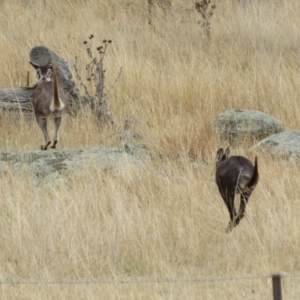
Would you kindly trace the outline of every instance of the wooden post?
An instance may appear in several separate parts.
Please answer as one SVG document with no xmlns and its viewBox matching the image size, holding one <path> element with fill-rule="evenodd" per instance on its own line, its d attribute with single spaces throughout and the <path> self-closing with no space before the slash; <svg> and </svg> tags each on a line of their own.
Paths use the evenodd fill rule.
<svg viewBox="0 0 300 300">
<path fill-rule="evenodd" d="M 276 300 L 282 300 L 281 283 L 281 278 L 280 274 L 275 274 L 277 275 L 272 275 L 272 279 L 273 293 L 273 299 Z"/>
</svg>

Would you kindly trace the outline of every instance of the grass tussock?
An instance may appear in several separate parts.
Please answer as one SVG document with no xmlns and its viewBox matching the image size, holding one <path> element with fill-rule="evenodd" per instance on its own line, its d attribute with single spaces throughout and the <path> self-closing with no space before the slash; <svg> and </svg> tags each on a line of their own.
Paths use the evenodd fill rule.
<svg viewBox="0 0 300 300">
<path fill-rule="evenodd" d="M 1 299 L 70 299 L 99 299 L 99 293 L 105 299 L 242 299 L 266 299 L 271 296 L 271 280 L 263 279 L 205 282 L 174 281 L 157 283 L 157 280 L 258 276 L 265 276 L 276 272 L 299 275 L 300 268 L 298 231 L 300 208 L 298 196 L 299 169 L 291 163 L 276 160 L 264 155 L 259 156 L 260 181 L 249 201 L 245 217 L 230 235 L 224 232 L 229 220 L 229 215 L 214 182 L 215 152 L 220 147 L 225 147 L 210 130 L 210 124 L 217 115 L 227 109 L 239 108 L 256 109 L 272 115 L 281 120 L 286 130 L 298 129 L 300 125 L 298 116 L 300 43 L 299 25 L 300 2 L 295 0 L 287 1 L 253 1 L 243 8 L 237 1 L 215 1 L 216 6 L 209 24 L 209 42 L 203 40 L 202 28 L 198 25 L 199 14 L 194 7 L 181 0 L 173 0 L 172 14 L 165 19 L 157 7 L 153 16 L 153 26 L 148 26 L 147 1 L 21 1 L 4 1 L 0 3 L 1 44 L 6 48 L 0 54 L 1 68 L 0 77 L 1 87 L 25 86 L 28 69 L 34 84 L 34 73 L 28 62 L 29 52 L 35 45 L 46 45 L 73 65 L 76 55 L 78 71 L 85 76 L 86 52 L 83 42 L 89 34 L 94 34 L 94 41 L 109 37 L 113 42 L 105 57 L 106 82 L 109 87 L 121 66 L 123 71 L 117 83 L 106 100 L 115 122 L 114 126 L 99 127 L 95 116 L 87 109 L 80 112 L 76 118 L 67 116 L 62 127 L 59 148 L 85 149 L 97 145 L 117 146 L 118 142 L 113 138 L 124 126 L 125 119 L 132 118 L 139 120 L 133 129 L 147 137 L 147 147 L 161 157 L 144 169 L 128 168 L 126 173 L 103 172 L 91 165 L 63 179 L 36 186 L 25 169 L 17 175 L 8 169 L 0 178 L 1 215 L 0 281 L 27 281 L 37 282 L 103 280 L 107 283 L 67 285 L 2 285 Z M 0 149 L 4 151 L 25 151 L 37 149 L 44 138 L 33 118 L 13 120 L 2 111 L 0 117 Z M 288 277 L 284 282 L 284 297 L 297 300 L 299 280 Z M 254 153 L 248 152 L 249 144 L 231 150 L 232 154 L 244 155 L 254 160 Z M 115 285 L 111 280 L 124 281 Z"/>
</svg>

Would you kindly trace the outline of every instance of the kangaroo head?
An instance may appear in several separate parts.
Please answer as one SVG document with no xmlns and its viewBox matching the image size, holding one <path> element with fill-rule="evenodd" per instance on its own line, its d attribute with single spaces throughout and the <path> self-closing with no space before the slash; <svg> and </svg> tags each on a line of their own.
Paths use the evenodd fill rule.
<svg viewBox="0 0 300 300">
<path fill-rule="evenodd" d="M 226 159 L 230 157 L 230 151 L 228 147 L 225 151 L 225 153 L 223 149 L 224 148 L 220 148 L 220 150 L 219 148 L 216 154 L 216 163 L 217 163 Z"/>
<path fill-rule="evenodd" d="M 43 81 L 45 81 L 50 82 L 52 79 L 52 71 L 50 67 L 40 67 L 42 68 L 37 68 L 36 73 L 37 78 L 38 82 Z"/>
</svg>

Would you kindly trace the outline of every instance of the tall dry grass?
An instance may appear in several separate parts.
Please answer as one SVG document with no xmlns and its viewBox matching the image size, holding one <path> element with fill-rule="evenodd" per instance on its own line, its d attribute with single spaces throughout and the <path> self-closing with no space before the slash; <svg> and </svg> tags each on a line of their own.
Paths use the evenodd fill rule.
<svg viewBox="0 0 300 300">
<path fill-rule="evenodd" d="M 285 274 L 299 274 L 300 267 L 299 250 L 300 206 L 298 202 L 299 169 L 291 164 L 264 156 L 259 157 L 260 182 L 249 201 L 246 216 L 230 235 L 224 232 L 229 220 L 228 213 L 214 183 L 215 151 L 224 145 L 210 132 L 210 123 L 222 111 L 234 108 L 256 109 L 271 114 L 282 121 L 286 130 L 298 129 L 300 125 L 298 115 L 300 51 L 300 2 L 296 0 L 284 1 L 254 1 L 243 11 L 235 1 L 216 1 L 217 8 L 211 22 L 211 42 L 207 45 L 197 22 L 199 17 L 192 4 L 182 0 L 173 0 L 174 16 L 167 19 L 158 10 L 153 29 L 148 26 L 146 1 L 119 0 L 81 1 L 4 1 L 0 3 L 1 88 L 25 85 L 27 71 L 31 70 L 33 83 L 34 72 L 27 62 L 31 48 L 37 45 L 46 45 L 73 65 L 75 55 L 79 58 L 82 77 L 87 59 L 83 42 L 90 34 L 95 34 L 95 40 L 112 39 L 113 43 L 106 56 L 107 83 L 112 82 L 121 66 L 124 72 L 107 100 L 116 122 L 115 127 L 100 129 L 89 112 L 83 112 L 75 119 L 68 117 L 62 127 L 60 148 L 85 149 L 95 145 L 117 145 L 111 137 L 121 130 L 126 118 L 133 117 L 140 121 L 136 129 L 147 137 L 148 148 L 164 157 L 159 165 L 150 163 L 142 171 L 129 166 L 126 175 L 100 171 L 94 165 L 57 180 L 37 187 L 25 169 L 17 174 L 10 170 L 0 176 L 1 222 L 0 281 L 41 282 L 46 284 L 1 285 L 1 299 L 238 299 L 270 299 L 272 290 L 269 279 L 193 282 L 194 278 L 209 278 L 265 276 L 277 272 Z M 38 148 L 43 136 L 34 121 L 13 122 L 2 112 L 0 118 L 0 149 L 7 151 L 25 151 Z M 300 298 L 297 278 L 286 278 L 284 282 L 284 299 Z M 253 158 L 255 154 L 248 152 L 249 144 L 230 151 Z M 77 284 L 54 284 L 58 281 L 81 281 Z M 198 167 L 190 163 L 191 158 L 204 166 Z M 103 282 L 83 284 L 94 280 Z"/>
</svg>

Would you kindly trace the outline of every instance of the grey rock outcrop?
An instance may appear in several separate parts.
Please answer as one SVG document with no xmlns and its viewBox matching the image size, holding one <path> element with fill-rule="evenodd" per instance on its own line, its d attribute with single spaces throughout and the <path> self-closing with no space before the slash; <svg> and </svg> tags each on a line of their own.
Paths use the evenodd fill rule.
<svg viewBox="0 0 300 300">
<path fill-rule="evenodd" d="M 146 145 L 135 142 L 131 139 L 129 143 L 125 138 L 122 144 L 118 147 L 97 146 L 84 150 L 66 149 L 51 151 L 38 151 L 38 150 L 22 152 L 10 152 L 0 151 L 0 175 L 9 171 L 16 172 L 26 169 L 34 178 L 36 183 L 40 183 L 44 179 L 53 179 L 69 172 L 75 172 L 83 168 L 88 168 L 93 166 L 101 170 L 112 170 L 121 173 L 125 173 L 128 168 L 133 166 L 141 169 L 150 158 Z"/>
<path fill-rule="evenodd" d="M 283 128 L 282 123 L 277 119 L 267 114 L 263 113 L 259 111 L 242 109 L 235 109 L 233 110 L 228 110 L 219 115 L 212 123 L 211 127 L 213 132 L 218 135 L 221 140 L 226 140 L 230 145 L 237 144 L 248 139 L 254 142 L 259 141 L 273 134 L 282 132 Z"/>
<path fill-rule="evenodd" d="M 151 159 L 151 156 L 149 151 L 145 143 L 145 137 L 141 134 L 137 132 L 132 130 L 127 129 L 117 134 L 117 140 L 119 141 L 125 152 L 136 157 L 144 159 Z"/>
<path fill-rule="evenodd" d="M 261 141 L 251 149 L 258 151 L 262 150 L 268 153 L 274 157 L 278 157 L 294 161 L 298 164 L 300 163 L 300 131 L 288 131 L 272 135 Z"/>
</svg>

